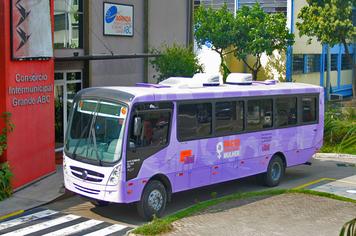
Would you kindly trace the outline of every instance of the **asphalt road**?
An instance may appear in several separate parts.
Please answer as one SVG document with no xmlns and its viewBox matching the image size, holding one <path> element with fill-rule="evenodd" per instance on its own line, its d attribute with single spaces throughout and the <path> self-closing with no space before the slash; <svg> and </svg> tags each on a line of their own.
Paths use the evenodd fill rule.
<svg viewBox="0 0 356 236">
<path fill-rule="evenodd" d="M 53 202 L 43 207 L 67 214 L 72 214 L 113 224 L 119 224 L 133 227 L 145 223 L 138 215 L 134 204 L 129 205 L 121 204 L 114 204 L 104 207 L 94 207 L 88 200 L 76 195 L 71 197 Z M 277 188 L 294 188 L 300 186 L 306 187 L 316 185 L 324 179 L 327 178 L 339 180 L 356 175 L 356 167 L 352 164 L 344 164 L 343 160 L 319 159 L 313 159 L 311 166 L 304 165 L 288 168 L 285 176 L 282 182 Z M 211 193 L 216 192 L 218 197 L 233 193 L 265 190 L 270 188 L 261 186 L 258 184 L 255 177 L 249 177 L 240 180 L 232 181 L 174 194 L 172 198 L 172 202 L 167 205 L 166 214 L 170 214 L 190 206 L 199 201 L 203 201 L 211 198 Z M 349 187 L 356 190 L 356 184 Z"/>
</svg>

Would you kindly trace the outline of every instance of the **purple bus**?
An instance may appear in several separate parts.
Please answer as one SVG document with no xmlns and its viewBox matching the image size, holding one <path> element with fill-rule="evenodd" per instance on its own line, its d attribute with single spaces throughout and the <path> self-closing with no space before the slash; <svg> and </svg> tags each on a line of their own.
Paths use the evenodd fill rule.
<svg viewBox="0 0 356 236">
<path fill-rule="evenodd" d="M 66 135 L 63 164 L 65 188 L 88 198 L 96 205 L 101 206 L 110 203 L 130 203 L 137 202 L 138 213 L 146 219 L 151 219 L 154 215 L 161 216 L 173 193 L 254 175 L 258 175 L 265 185 L 273 187 L 279 184 L 286 168 L 306 163 L 322 147 L 323 132 L 324 95 L 322 87 L 297 83 L 251 83 L 247 85 L 231 84 L 191 86 L 176 86 L 172 79 L 163 85 L 140 84 L 133 87 L 105 87 L 84 89 L 75 97 Z"/>
</svg>

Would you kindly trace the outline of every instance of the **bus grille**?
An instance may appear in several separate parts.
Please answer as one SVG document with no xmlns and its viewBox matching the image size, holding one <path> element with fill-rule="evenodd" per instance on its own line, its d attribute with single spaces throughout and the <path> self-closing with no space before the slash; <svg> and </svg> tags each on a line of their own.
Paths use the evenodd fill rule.
<svg viewBox="0 0 356 236">
<path fill-rule="evenodd" d="M 98 195 L 97 194 L 101 193 L 100 192 L 100 190 L 91 189 L 89 188 L 83 187 L 74 183 L 74 185 L 76 189 L 86 193 Z"/>
<path fill-rule="evenodd" d="M 78 167 L 72 166 L 70 166 L 71 171 L 72 175 L 78 178 L 92 182 L 96 182 L 98 183 L 102 181 L 104 177 L 104 175 L 100 173 L 90 170 Z"/>
</svg>

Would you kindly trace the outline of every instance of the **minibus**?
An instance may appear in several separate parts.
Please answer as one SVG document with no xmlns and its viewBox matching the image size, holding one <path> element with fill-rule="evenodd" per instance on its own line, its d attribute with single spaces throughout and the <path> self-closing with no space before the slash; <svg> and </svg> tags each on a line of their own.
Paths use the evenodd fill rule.
<svg viewBox="0 0 356 236">
<path fill-rule="evenodd" d="M 272 187 L 280 183 L 286 168 L 307 163 L 322 145 L 323 135 L 324 96 L 322 87 L 298 83 L 278 83 L 274 81 L 256 82 L 248 80 L 242 81 L 229 75 L 226 83 L 201 75 L 197 78 L 170 78 L 158 84 L 149 84 L 141 83 L 131 87 L 101 87 L 84 89 L 75 96 L 66 133 L 63 162 L 64 180 L 66 189 L 88 198 L 96 205 L 101 206 L 110 203 L 137 203 L 138 213 L 146 219 L 162 216 L 163 212 L 173 193 L 254 175 L 261 179 L 265 185 Z"/>
</svg>

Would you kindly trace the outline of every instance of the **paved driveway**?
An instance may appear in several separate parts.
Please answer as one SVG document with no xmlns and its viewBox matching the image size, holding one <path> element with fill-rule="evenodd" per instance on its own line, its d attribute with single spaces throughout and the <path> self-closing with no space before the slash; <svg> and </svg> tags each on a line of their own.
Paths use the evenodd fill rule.
<svg viewBox="0 0 356 236">
<path fill-rule="evenodd" d="M 321 197 L 302 194 L 285 194 L 261 199 L 254 199 L 234 201 L 217 205 L 206 210 L 197 215 L 192 216 L 173 223 L 175 230 L 167 235 L 239 235 L 243 236 L 272 235 L 289 235 L 293 236 L 300 235 L 319 235 L 326 236 L 338 235 L 344 223 L 356 217 L 356 204 Z"/>
</svg>

